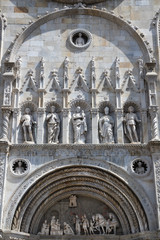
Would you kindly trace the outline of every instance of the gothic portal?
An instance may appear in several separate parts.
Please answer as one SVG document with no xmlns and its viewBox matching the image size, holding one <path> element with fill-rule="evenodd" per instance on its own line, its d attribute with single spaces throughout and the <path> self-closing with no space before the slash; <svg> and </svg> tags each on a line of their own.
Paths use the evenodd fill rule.
<svg viewBox="0 0 160 240">
<path fill-rule="evenodd" d="M 51 240 L 80 239 L 95 240 L 99 239 L 124 240 L 156 240 L 160 239 L 160 182 L 160 138 L 159 132 L 160 120 L 159 115 L 160 93 L 160 10 L 160 3 L 156 0 L 81 0 L 38 0 L 34 1 L 10 0 L 1 0 L 0 25 L 0 117 L 1 121 L 0 154 L 0 239 L 11 240 Z"/>
</svg>

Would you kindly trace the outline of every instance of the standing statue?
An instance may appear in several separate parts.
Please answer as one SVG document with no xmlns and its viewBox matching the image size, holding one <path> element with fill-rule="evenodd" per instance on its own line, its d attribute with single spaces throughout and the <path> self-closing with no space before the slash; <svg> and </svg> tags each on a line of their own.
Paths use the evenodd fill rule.
<svg viewBox="0 0 160 240">
<path fill-rule="evenodd" d="M 85 235 L 88 235 L 89 234 L 88 230 L 89 226 L 89 222 L 85 214 L 84 215 L 83 217 L 82 215 L 82 228 L 84 232 Z"/>
<path fill-rule="evenodd" d="M 78 37 L 75 41 L 75 44 L 79 46 L 83 46 L 85 43 L 85 42 L 82 36 L 82 33 L 80 33 L 79 32 Z"/>
<path fill-rule="evenodd" d="M 72 121 L 74 134 L 74 143 L 77 144 L 84 144 L 85 142 L 85 135 L 87 131 L 86 117 L 84 111 L 82 110 L 81 112 L 81 107 L 79 106 L 77 106 L 76 111 L 73 115 L 72 117 Z"/>
<path fill-rule="evenodd" d="M 59 117 L 57 113 L 55 113 L 55 106 L 51 106 L 51 110 L 49 114 L 46 116 L 46 120 L 48 123 L 48 143 L 59 143 L 58 136 L 59 138 L 60 128 L 60 121 Z"/>
<path fill-rule="evenodd" d="M 42 226 L 41 233 L 41 234 L 45 235 L 49 235 L 49 223 L 48 225 L 47 221 L 46 219 Z"/>
<path fill-rule="evenodd" d="M 114 143 L 113 132 L 113 128 L 114 122 L 112 117 L 108 114 L 109 112 L 109 108 L 107 107 L 105 107 L 104 110 L 105 115 L 100 118 L 99 123 L 99 129 L 100 139 L 102 143 Z"/>
<path fill-rule="evenodd" d="M 36 124 L 35 120 L 34 122 L 32 116 L 30 114 L 30 108 L 26 108 L 25 110 L 25 114 L 23 115 L 22 116 L 20 121 L 22 124 L 22 126 L 24 134 L 24 138 L 25 142 L 29 142 L 33 143 L 34 141 L 32 132 L 32 128 L 33 124 Z M 28 133 L 28 138 L 27 135 L 27 131 Z"/>
<path fill-rule="evenodd" d="M 18 161 L 18 166 L 16 167 L 14 172 L 17 174 L 23 174 L 25 170 L 23 166 L 22 165 L 22 161 Z"/>
<path fill-rule="evenodd" d="M 81 233 L 81 222 L 78 216 L 79 215 L 76 215 L 75 220 L 75 229 L 76 235 L 80 235 Z"/>
<path fill-rule="evenodd" d="M 138 137 L 136 129 L 136 122 L 140 123 L 142 121 L 138 119 L 136 113 L 135 115 L 133 106 L 129 106 L 128 108 L 128 112 L 125 116 L 124 121 L 125 125 L 124 123 L 124 132 L 130 141 L 131 143 L 136 142 L 138 142 Z"/>
</svg>

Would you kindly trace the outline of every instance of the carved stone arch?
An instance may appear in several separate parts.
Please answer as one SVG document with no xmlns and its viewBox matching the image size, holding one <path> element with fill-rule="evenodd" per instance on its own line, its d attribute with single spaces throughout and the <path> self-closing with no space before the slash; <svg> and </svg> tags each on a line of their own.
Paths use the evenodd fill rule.
<svg viewBox="0 0 160 240">
<path fill-rule="evenodd" d="M 63 9 L 53 12 L 42 17 L 37 20 L 24 30 L 15 41 L 12 49 L 10 54 L 8 58 L 10 63 L 15 61 L 15 57 L 18 50 L 28 36 L 37 28 L 51 20 L 55 19 L 59 17 L 76 14 L 77 15 L 88 15 L 100 17 L 111 21 L 123 27 L 137 42 L 139 46 L 142 51 L 145 63 L 146 62 L 150 62 L 152 57 L 151 55 L 150 46 L 145 43 L 144 35 L 135 27 L 131 25 L 129 21 L 124 21 L 123 17 L 117 16 L 113 13 L 107 11 L 103 9 L 102 10 L 89 8 L 85 8 L 81 8 L 75 9 L 76 8 L 70 9 Z"/>
<path fill-rule="evenodd" d="M 111 113 L 115 111 L 115 107 L 109 102 L 111 101 L 103 101 L 99 103 L 99 111 L 100 113 L 104 113 L 104 108 L 107 106 L 109 108 L 109 112 L 111 112 Z"/>
<path fill-rule="evenodd" d="M 75 99 L 70 102 L 71 111 L 75 111 L 76 107 L 79 106 L 80 106 L 82 110 L 87 111 L 91 110 L 90 109 L 90 105 L 83 99 Z"/>
<path fill-rule="evenodd" d="M 50 107 L 53 106 L 55 106 L 56 113 L 57 111 L 58 113 L 62 111 L 62 108 L 59 102 L 54 101 L 50 101 L 46 103 L 45 106 L 45 111 L 48 112 L 50 111 Z"/>
<path fill-rule="evenodd" d="M 125 171 L 111 163 L 105 162 L 103 167 L 95 166 L 97 163 L 97 159 L 87 159 L 87 164 L 85 159 L 79 159 L 81 164 L 79 165 L 74 165 L 75 159 L 70 158 L 68 159 L 58 159 L 48 163 L 28 176 L 25 180 L 13 195 L 5 211 L 6 219 L 5 226 L 4 224 L 5 229 L 13 229 L 29 231 L 29 229 L 33 231 L 33 225 L 31 225 L 31 219 L 38 221 L 36 217 L 38 215 L 38 209 L 42 209 L 42 205 L 44 206 L 44 210 L 47 205 L 43 205 L 42 203 L 46 204 L 47 198 L 51 201 L 47 202 L 51 205 L 52 199 L 52 193 L 54 196 L 56 201 L 61 198 L 61 199 L 68 194 L 78 192 L 84 190 L 90 195 L 94 193 L 102 197 L 101 201 L 105 201 L 108 204 L 114 209 L 114 201 L 121 203 L 117 209 L 122 213 L 122 217 L 118 217 L 121 219 L 122 225 L 126 225 L 126 231 L 130 228 L 132 232 L 135 232 L 138 225 L 138 231 L 154 230 L 155 226 L 155 213 L 144 191 L 135 179 L 134 179 Z M 143 205 L 144 209 L 142 206 L 143 199 L 147 199 Z M 119 210 L 121 204 L 123 212 Z M 84 187 L 84 181 L 86 181 L 86 185 Z M 123 217 L 125 214 L 126 218 Z"/>
</svg>

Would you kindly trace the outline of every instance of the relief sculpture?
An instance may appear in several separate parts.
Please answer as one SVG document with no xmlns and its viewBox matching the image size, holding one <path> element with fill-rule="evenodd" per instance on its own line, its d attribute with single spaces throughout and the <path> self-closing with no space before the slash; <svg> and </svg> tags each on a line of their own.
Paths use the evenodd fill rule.
<svg viewBox="0 0 160 240">
<path fill-rule="evenodd" d="M 98 235 L 105 234 L 116 234 L 116 230 L 119 225 L 115 215 L 112 213 L 108 213 L 109 217 L 106 221 L 102 214 L 96 213 L 98 214 L 92 215 L 91 219 L 88 219 L 86 214 L 83 214 L 81 218 L 77 215 L 75 216 L 74 221 L 74 231 L 72 228 L 66 221 L 62 224 L 59 223 L 59 219 L 56 220 L 55 216 L 52 216 L 51 222 L 52 223 L 48 224 L 46 219 L 42 226 L 40 234 L 47 235 L 89 235 L 100 234 Z"/>
<path fill-rule="evenodd" d="M 48 143 L 55 143 L 53 144 L 59 143 L 58 136 L 59 138 L 60 128 L 60 121 L 59 117 L 57 113 L 55 113 L 55 106 L 51 106 L 51 108 L 50 113 L 47 114 L 46 119 L 48 126 Z"/>
<path fill-rule="evenodd" d="M 109 108 L 107 107 L 104 108 L 105 115 L 100 118 L 99 123 L 99 129 L 100 139 L 101 143 L 114 143 L 113 131 L 113 127 L 114 123 L 113 119 L 109 114 Z"/>
<path fill-rule="evenodd" d="M 24 135 L 24 139 L 25 143 L 34 143 L 33 134 L 33 125 L 37 124 L 36 123 L 33 119 L 31 114 L 29 113 L 31 112 L 30 109 L 31 108 L 26 108 L 25 110 L 25 114 L 23 115 L 22 116 L 20 121 L 22 125 Z"/>
<path fill-rule="evenodd" d="M 79 106 L 77 106 L 76 111 L 73 115 L 72 118 L 73 129 L 74 135 L 74 143 L 77 144 L 84 144 L 86 139 L 87 126 L 85 113 L 84 112 L 84 111 L 80 109 L 82 108 Z"/>
<path fill-rule="evenodd" d="M 131 106 L 128 107 L 128 112 L 125 116 L 124 121 L 125 125 L 124 123 L 124 132 L 126 136 L 127 136 L 131 143 L 136 142 L 138 142 L 138 137 L 136 127 L 136 122 L 139 123 L 142 121 L 140 120 L 139 120 L 137 116 L 134 112 L 134 108 Z"/>
</svg>

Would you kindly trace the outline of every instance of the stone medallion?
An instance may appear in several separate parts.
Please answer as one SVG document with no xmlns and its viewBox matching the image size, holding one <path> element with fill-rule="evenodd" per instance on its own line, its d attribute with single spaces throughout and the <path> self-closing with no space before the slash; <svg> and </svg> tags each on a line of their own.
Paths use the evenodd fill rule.
<svg viewBox="0 0 160 240">
<path fill-rule="evenodd" d="M 57 2 L 68 4 L 75 4 L 79 3 L 86 4 L 91 4 L 103 2 L 106 0 L 54 0 Z"/>
</svg>

